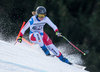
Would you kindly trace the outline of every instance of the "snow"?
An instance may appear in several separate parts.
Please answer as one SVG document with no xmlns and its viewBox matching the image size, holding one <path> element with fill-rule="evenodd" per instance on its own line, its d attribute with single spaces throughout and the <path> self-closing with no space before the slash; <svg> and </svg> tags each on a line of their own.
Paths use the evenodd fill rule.
<svg viewBox="0 0 100 72">
<path fill-rule="evenodd" d="M 79 68 L 69 65 L 60 61 L 57 57 L 53 57 L 47 56 L 43 53 L 42 49 L 40 48 L 38 44 L 36 44 L 32 46 L 30 46 L 26 44 L 23 41 L 20 45 L 20 43 L 17 43 L 15 46 L 13 41 L 13 43 L 6 42 L 2 40 L 0 40 L 0 72 L 87 72 L 89 71 L 79 69 Z M 74 56 L 75 55 L 72 55 L 72 59 Z"/>
</svg>

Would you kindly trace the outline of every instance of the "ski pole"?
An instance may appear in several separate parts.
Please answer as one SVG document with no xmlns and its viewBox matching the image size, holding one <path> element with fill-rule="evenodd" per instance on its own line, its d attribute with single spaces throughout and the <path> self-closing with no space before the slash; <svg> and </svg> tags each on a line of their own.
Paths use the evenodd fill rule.
<svg viewBox="0 0 100 72">
<path fill-rule="evenodd" d="M 60 36 L 67 41 L 68 41 L 69 45 L 70 44 L 80 52 L 84 55 L 85 55 L 87 54 L 82 51 L 71 42 L 64 36 Z"/>
<path fill-rule="evenodd" d="M 20 31 L 21 31 L 25 24 L 25 20 L 22 25 L 20 30 L 16 39 L 16 41 L 14 45 L 16 44 L 18 39 L 20 35 Z"/>
</svg>

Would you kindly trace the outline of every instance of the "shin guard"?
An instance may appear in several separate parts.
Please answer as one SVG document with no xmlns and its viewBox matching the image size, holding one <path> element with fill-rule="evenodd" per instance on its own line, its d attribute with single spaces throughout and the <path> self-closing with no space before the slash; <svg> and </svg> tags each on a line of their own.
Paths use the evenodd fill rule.
<svg viewBox="0 0 100 72">
<path fill-rule="evenodd" d="M 46 47 L 45 45 L 41 47 L 44 52 L 47 56 L 51 54 L 50 53 Z"/>
</svg>

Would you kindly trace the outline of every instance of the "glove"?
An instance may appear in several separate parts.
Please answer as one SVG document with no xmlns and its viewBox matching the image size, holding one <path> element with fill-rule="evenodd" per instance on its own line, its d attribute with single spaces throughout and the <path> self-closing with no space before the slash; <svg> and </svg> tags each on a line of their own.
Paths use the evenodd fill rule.
<svg viewBox="0 0 100 72">
<path fill-rule="evenodd" d="M 22 41 L 22 36 L 19 36 L 18 40 L 17 41 L 21 43 Z"/>
<path fill-rule="evenodd" d="M 62 36 L 60 32 L 58 31 L 57 30 L 56 34 L 59 38 L 60 37 Z"/>
</svg>

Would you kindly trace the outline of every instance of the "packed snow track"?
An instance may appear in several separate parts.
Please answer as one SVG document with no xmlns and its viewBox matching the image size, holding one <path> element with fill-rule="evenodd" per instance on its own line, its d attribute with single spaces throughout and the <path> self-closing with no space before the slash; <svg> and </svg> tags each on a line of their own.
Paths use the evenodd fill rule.
<svg viewBox="0 0 100 72">
<path fill-rule="evenodd" d="M 38 44 L 36 44 L 32 46 L 30 46 L 24 43 L 17 43 L 15 46 L 14 43 L 10 43 L 0 40 L 0 72 L 87 72 L 89 71 L 79 69 L 79 68 L 69 65 L 60 61 L 57 57 L 53 57 L 45 56 L 45 55 L 41 49 Z"/>
</svg>

